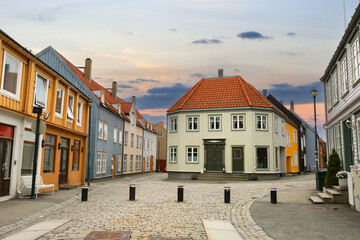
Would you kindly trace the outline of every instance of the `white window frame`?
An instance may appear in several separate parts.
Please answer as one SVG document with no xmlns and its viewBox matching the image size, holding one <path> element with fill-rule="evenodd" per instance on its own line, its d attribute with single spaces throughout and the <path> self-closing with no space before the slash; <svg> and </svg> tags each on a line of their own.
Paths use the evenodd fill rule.
<svg viewBox="0 0 360 240">
<path fill-rule="evenodd" d="M 139 140 L 140 140 L 139 145 L 140 150 L 142 147 L 142 137 L 140 135 Z"/>
<path fill-rule="evenodd" d="M 198 131 L 199 129 L 199 117 L 197 116 L 187 116 L 187 131 Z M 196 123 L 196 128 L 194 127 L 195 125 L 195 121 Z M 195 120 L 196 118 L 196 122 Z"/>
<path fill-rule="evenodd" d="M 352 42 L 351 47 L 352 66 L 352 78 L 354 84 L 360 77 L 360 61 L 359 44 L 359 38 L 356 36 L 354 41 Z"/>
<path fill-rule="evenodd" d="M 103 130 L 104 128 L 103 139 L 104 141 L 108 141 L 108 123 L 104 122 L 104 126 Z"/>
<path fill-rule="evenodd" d="M 134 147 L 134 135 L 135 134 L 131 133 L 131 137 L 130 142 L 131 140 L 131 145 L 129 146 Z"/>
<path fill-rule="evenodd" d="M 119 128 L 119 139 L 118 143 L 121 144 L 122 144 L 122 139 L 123 129 Z"/>
<path fill-rule="evenodd" d="M 278 117 L 275 116 L 274 119 L 274 127 L 275 133 L 278 133 Z"/>
<path fill-rule="evenodd" d="M 122 155 L 120 152 L 118 155 L 118 165 L 117 165 L 118 167 L 117 170 L 119 174 L 121 171 L 121 169 L 122 165 L 121 167 L 122 163 Z"/>
<path fill-rule="evenodd" d="M 268 124 L 267 122 L 268 116 L 266 115 L 257 114 L 256 117 L 256 130 L 262 131 L 266 131 L 269 129 L 267 128 Z M 260 117 L 260 124 L 261 128 L 258 128 L 258 124 L 259 120 L 258 117 Z M 263 126 L 264 120 L 265 122 L 265 129 Z M 265 117 L 265 121 L 264 119 Z"/>
<path fill-rule="evenodd" d="M 281 124 L 282 136 L 285 136 L 285 121 L 283 120 L 281 120 Z"/>
<path fill-rule="evenodd" d="M 270 158 L 269 151 L 269 147 L 267 146 L 256 146 L 255 149 L 256 153 L 255 151 L 256 163 L 256 169 L 261 170 L 266 170 L 270 169 L 270 161 L 269 156 Z M 265 148 L 267 151 L 267 167 L 258 167 L 258 154 L 257 150 L 260 148 Z"/>
<path fill-rule="evenodd" d="M 221 131 L 222 127 L 221 124 L 222 120 L 221 119 L 221 115 L 213 115 L 209 116 L 209 130 L 212 131 Z M 214 127 L 215 128 L 211 128 L 212 119 L 213 119 Z M 219 128 L 216 128 L 216 123 L 218 122 L 219 124 Z M 220 121 L 217 121 L 218 120 Z"/>
<path fill-rule="evenodd" d="M 133 156 L 135 155 L 130 155 L 130 170 L 129 168 L 130 172 L 133 171 Z"/>
<path fill-rule="evenodd" d="M 286 131 L 286 144 L 289 148 L 291 146 L 290 137 L 290 132 L 288 131 Z"/>
<path fill-rule="evenodd" d="M 137 140 L 136 144 L 136 148 L 139 148 L 139 144 L 140 146 L 139 141 L 140 140 L 139 137 L 141 136 L 137 135 L 136 136 L 136 142 Z"/>
<path fill-rule="evenodd" d="M 36 78 L 34 94 L 34 99 L 33 104 L 34 106 L 38 106 L 43 107 L 43 112 L 46 112 L 47 100 L 48 95 L 49 79 L 48 79 L 40 74 L 38 73 L 36 73 Z M 45 104 L 43 106 L 42 104 L 37 102 L 37 96 L 36 98 L 37 91 L 36 84 L 37 86 L 38 79 L 39 77 L 46 81 L 45 91 L 44 95 L 45 101 L 44 99 Z"/>
<path fill-rule="evenodd" d="M 96 174 L 101 174 L 102 166 L 102 152 L 100 151 L 98 151 L 97 154 L 96 170 Z"/>
<path fill-rule="evenodd" d="M 128 133 L 126 130 L 124 133 L 124 145 L 127 146 L 128 146 Z"/>
<path fill-rule="evenodd" d="M 117 128 L 118 127 L 114 126 L 113 138 L 113 142 L 116 143 L 117 143 L 117 139 L 118 135 L 117 132 Z"/>
<path fill-rule="evenodd" d="M 2 69 L 1 84 L 0 92 L 1 94 L 10 98 L 17 101 L 20 101 L 20 91 L 22 75 L 23 62 L 18 59 L 11 54 L 4 50 L 3 65 Z M 18 74 L 16 90 L 16 94 L 14 94 L 4 89 L 5 68 L 6 58 L 8 58 L 8 57 L 15 61 L 17 61 L 20 63 L 18 69 Z"/>
<path fill-rule="evenodd" d="M 81 127 L 82 123 L 82 119 L 83 103 L 80 101 L 78 101 L 77 108 L 78 108 L 77 112 L 77 116 L 76 125 L 80 127 Z"/>
<path fill-rule="evenodd" d="M 123 167 L 123 172 L 127 172 L 127 160 L 128 154 L 124 154 Z"/>
<path fill-rule="evenodd" d="M 298 156 L 297 152 L 294 152 L 294 162 L 293 166 L 297 167 L 298 165 Z"/>
<path fill-rule="evenodd" d="M 170 147 L 170 152 L 169 150 L 170 154 L 170 157 L 169 160 L 170 158 L 169 162 L 172 163 L 176 163 L 177 161 L 177 147 Z"/>
<path fill-rule="evenodd" d="M 195 146 L 190 146 L 186 147 L 186 163 L 199 163 L 199 147 Z M 194 158 L 194 154 L 195 152 L 194 150 L 196 149 L 197 158 L 195 162 Z M 189 151 L 190 148 L 191 152 L 190 150 L 191 155 L 191 159 L 190 161 L 188 157 Z"/>
<path fill-rule="evenodd" d="M 161 132 L 157 132 L 157 136 L 160 137 L 164 136 L 163 135 L 163 133 Z"/>
<path fill-rule="evenodd" d="M 232 115 L 231 119 L 232 129 L 233 130 L 244 130 L 245 128 L 245 115 L 243 114 L 235 114 L 237 115 Z M 238 125 L 237 128 L 234 128 L 234 122 L 237 122 Z M 240 122 L 242 122 L 243 127 L 241 129 L 240 126 Z M 242 117 L 242 120 L 240 120 L 240 117 Z M 235 120 L 234 118 L 235 116 Z"/>
<path fill-rule="evenodd" d="M 68 103 L 67 119 L 67 123 L 68 122 L 72 123 L 74 119 L 75 115 L 74 117 L 74 109 L 75 97 L 73 95 L 69 94 Z M 72 98 L 72 104 L 70 104 L 70 98 Z"/>
<path fill-rule="evenodd" d="M 343 95 L 348 92 L 349 88 L 348 76 L 347 59 L 347 52 L 345 52 L 343 57 L 340 61 L 339 68 L 340 77 L 342 89 L 342 95 Z"/>
<path fill-rule="evenodd" d="M 325 84 L 326 88 L 326 99 L 327 107 L 327 111 L 330 111 L 331 107 L 332 109 L 331 93 L 331 79 L 329 78 Z"/>
<path fill-rule="evenodd" d="M 61 102 L 61 111 L 60 113 L 56 112 L 56 102 L 55 105 L 55 117 L 62 119 L 63 117 L 64 100 L 65 96 L 65 89 L 59 86 L 58 87 L 56 93 L 56 100 L 54 101 L 57 101 L 57 95 L 59 91 L 60 91 L 62 95 Z"/>
<path fill-rule="evenodd" d="M 102 174 L 106 174 L 106 168 L 107 152 L 102 152 L 102 163 L 101 172 Z"/>
<path fill-rule="evenodd" d="M 104 122 L 101 120 L 99 120 L 98 136 L 99 137 L 97 138 L 102 140 L 103 139 L 104 129 Z"/>
<path fill-rule="evenodd" d="M 177 132 L 178 128 L 177 127 L 178 123 L 177 125 L 177 119 L 179 118 L 175 117 L 171 117 L 170 120 L 170 132 Z"/>
<path fill-rule="evenodd" d="M 293 129 L 293 142 L 296 143 L 297 143 L 297 130 L 295 129 Z"/>
</svg>

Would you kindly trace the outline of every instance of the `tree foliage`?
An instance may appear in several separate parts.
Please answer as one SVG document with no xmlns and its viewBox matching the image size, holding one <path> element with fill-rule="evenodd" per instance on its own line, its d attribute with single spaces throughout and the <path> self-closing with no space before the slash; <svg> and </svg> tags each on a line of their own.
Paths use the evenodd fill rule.
<svg viewBox="0 0 360 240">
<path fill-rule="evenodd" d="M 327 187 L 331 187 L 335 185 L 338 185 L 338 179 L 336 176 L 336 175 L 341 169 L 340 159 L 338 153 L 334 150 L 336 149 L 332 149 L 332 152 L 329 158 L 327 169 L 327 172 L 325 180 L 325 186 Z"/>
</svg>

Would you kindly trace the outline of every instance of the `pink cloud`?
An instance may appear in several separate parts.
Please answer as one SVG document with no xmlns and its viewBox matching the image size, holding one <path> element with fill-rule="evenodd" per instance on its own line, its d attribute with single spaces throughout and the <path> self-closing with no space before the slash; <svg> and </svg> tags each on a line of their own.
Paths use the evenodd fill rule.
<svg viewBox="0 0 360 240">
<path fill-rule="evenodd" d="M 144 110 L 140 110 L 138 111 L 142 114 L 145 114 L 151 116 L 165 116 L 166 114 L 167 109 L 142 109 Z"/>
<path fill-rule="evenodd" d="M 314 125 L 314 105 L 313 103 L 309 103 L 307 104 L 296 104 L 294 107 L 295 113 L 296 113 L 301 117 L 308 123 L 311 125 Z M 323 125 L 325 122 L 325 104 L 323 103 L 318 103 L 316 104 L 317 120 L 317 125 Z M 290 107 L 290 105 L 285 105 L 285 107 L 289 109 Z"/>
</svg>

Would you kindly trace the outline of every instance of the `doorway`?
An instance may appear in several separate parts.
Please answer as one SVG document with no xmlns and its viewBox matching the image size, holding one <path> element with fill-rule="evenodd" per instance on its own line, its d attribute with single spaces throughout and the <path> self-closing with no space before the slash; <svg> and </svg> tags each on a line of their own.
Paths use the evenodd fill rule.
<svg viewBox="0 0 360 240">
<path fill-rule="evenodd" d="M 10 183 L 10 177 L 12 148 L 12 140 L 6 139 L 1 139 L 0 137 L 0 196 L 2 196 L 9 195 Z"/>
<path fill-rule="evenodd" d="M 115 177 L 116 167 L 116 155 L 113 155 L 112 160 L 112 177 L 114 178 Z"/>
<path fill-rule="evenodd" d="M 232 171 L 235 172 L 243 172 L 244 170 L 244 154 L 243 147 L 233 147 L 233 159 L 232 163 L 233 167 Z"/>
<path fill-rule="evenodd" d="M 59 178 L 59 184 L 67 184 L 67 176 L 68 168 L 69 150 L 69 139 L 61 137 L 61 145 L 60 152 L 61 150 L 60 157 L 60 161 Z"/>
<path fill-rule="evenodd" d="M 223 165 L 223 155 L 224 145 L 220 144 L 207 144 L 209 145 L 205 145 L 206 157 L 206 170 L 209 171 L 214 171 L 218 172 L 223 170 L 224 166 Z"/>
</svg>

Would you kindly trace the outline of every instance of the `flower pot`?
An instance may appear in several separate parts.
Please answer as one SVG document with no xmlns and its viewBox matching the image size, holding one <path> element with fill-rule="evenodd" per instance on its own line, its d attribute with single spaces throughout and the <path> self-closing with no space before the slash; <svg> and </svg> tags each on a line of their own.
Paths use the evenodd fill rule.
<svg viewBox="0 0 360 240">
<path fill-rule="evenodd" d="M 339 179 L 339 185 L 341 189 L 347 189 L 348 185 L 347 178 L 343 178 L 345 179 Z"/>
</svg>

